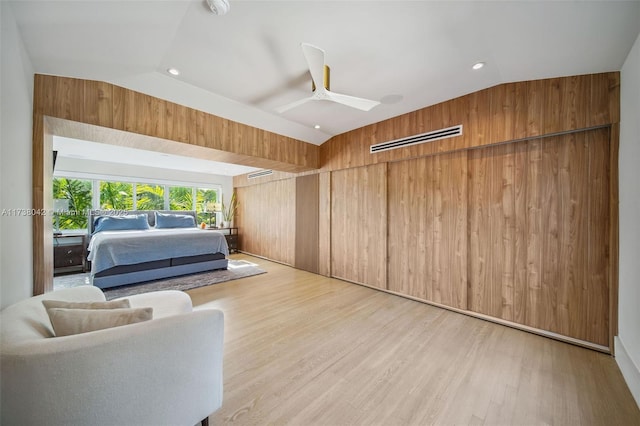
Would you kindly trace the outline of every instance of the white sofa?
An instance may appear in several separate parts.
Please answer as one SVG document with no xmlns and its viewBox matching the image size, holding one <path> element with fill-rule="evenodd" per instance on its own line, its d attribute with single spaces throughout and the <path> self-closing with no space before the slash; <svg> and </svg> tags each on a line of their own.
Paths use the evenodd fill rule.
<svg viewBox="0 0 640 426">
<path fill-rule="evenodd" d="M 212 309 L 193 311 L 191 300 L 185 292 L 163 291 L 127 297 L 132 307 L 153 307 L 153 320 L 65 337 L 54 337 L 51 323 L 41 300 L 45 299 L 75 302 L 105 301 L 104 293 L 95 286 L 83 286 L 56 291 L 28 299 L 6 308 L 0 314 L 0 424 L 5 425 L 193 425 L 201 421 L 206 424 L 209 415 L 221 406 L 223 390 L 222 372 L 224 319 L 221 311 Z"/>
</svg>

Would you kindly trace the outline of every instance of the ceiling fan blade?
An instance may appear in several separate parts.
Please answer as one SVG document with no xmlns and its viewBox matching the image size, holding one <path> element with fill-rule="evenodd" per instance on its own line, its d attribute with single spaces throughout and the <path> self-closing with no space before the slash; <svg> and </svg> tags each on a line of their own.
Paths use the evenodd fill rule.
<svg viewBox="0 0 640 426">
<path fill-rule="evenodd" d="M 380 104 L 380 102 L 351 96 L 337 93 L 329 91 L 326 91 L 326 95 L 327 99 L 344 105 L 364 111 L 368 111 Z"/>
<path fill-rule="evenodd" d="M 316 88 L 324 87 L 324 77 L 325 51 L 313 45 L 306 43 L 302 43 L 301 46 L 311 74 L 314 83 Z"/>
<path fill-rule="evenodd" d="M 302 43 L 301 46 L 306 60 L 315 86 L 315 90 L 312 96 L 280 107 L 275 110 L 280 114 L 312 100 L 324 100 L 338 103 L 364 111 L 368 111 L 380 104 L 380 102 L 332 92 L 327 89 L 328 85 L 328 73 L 327 76 L 327 85 L 325 88 L 325 52 L 318 47 L 307 43 Z"/>
<path fill-rule="evenodd" d="M 308 101 L 315 100 L 315 98 L 316 97 L 312 96 L 287 104 L 277 108 L 276 111 L 281 114 L 287 111 L 303 104 L 307 103 Z"/>
</svg>

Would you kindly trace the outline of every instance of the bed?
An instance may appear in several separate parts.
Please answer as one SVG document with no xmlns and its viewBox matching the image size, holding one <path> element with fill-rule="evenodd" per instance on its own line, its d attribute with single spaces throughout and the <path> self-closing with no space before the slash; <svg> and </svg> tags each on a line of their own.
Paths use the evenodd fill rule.
<svg viewBox="0 0 640 426">
<path fill-rule="evenodd" d="M 90 281 L 93 285 L 103 289 L 118 286 L 183 275 L 227 268 L 229 254 L 226 239 L 222 233 L 212 230 L 203 230 L 196 226 L 196 215 L 194 211 L 96 211 L 90 211 L 88 220 L 90 240 L 88 247 L 88 259 L 91 263 Z"/>
</svg>

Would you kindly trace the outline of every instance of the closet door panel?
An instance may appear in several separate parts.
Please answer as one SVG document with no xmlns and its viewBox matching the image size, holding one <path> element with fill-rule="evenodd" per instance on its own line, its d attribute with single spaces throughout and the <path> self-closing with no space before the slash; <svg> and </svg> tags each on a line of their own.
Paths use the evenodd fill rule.
<svg viewBox="0 0 640 426">
<path fill-rule="evenodd" d="M 389 169 L 389 289 L 421 299 L 466 310 L 467 290 L 467 261 L 466 204 L 467 190 L 466 153 L 462 152 L 391 163 Z"/>
<path fill-rule="evenodd" d="M 331 221 L 332 227 L 331 250 L 331 272 L 334 277 L 383 289 L 387 287 L 387 164 L 380 164 L 371 166 L 349 169 L 332 172 L 331 179 Z"/>
<path fill-rule="evenodd" d="M 609 214 L 609 133 L 607 128 L 475 150 L 469 153 L 469 310 L 601 345 L 608 346 L 609 296 L 608 268 Z"/>
</svg>

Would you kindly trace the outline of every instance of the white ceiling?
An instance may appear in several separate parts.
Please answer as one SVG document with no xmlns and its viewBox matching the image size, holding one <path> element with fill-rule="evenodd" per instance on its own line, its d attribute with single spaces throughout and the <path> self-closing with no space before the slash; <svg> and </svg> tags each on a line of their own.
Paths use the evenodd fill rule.
<svg viewBox="0 0 640 426">
<path fill-rule="evenodd" d="M 86 160 L 92 160 L 104 162 L 126 164 L 134 166 L 141 165 L 163 169 L 178 170 L 214 175 L 233 176 L 259 170 L 255 168 L 183 156 L 167 154 L 162 152 L 131 148 L 75 139 L 65 137 L 53 136 L 53 149 L 58 152 L 58 156 Z"/>
<path fill-rule="evenodd" d="M 41 1 L 19 0 L 10 2 L 35 72 L 106 81 L 206 111 L 223 117 L 318 145 L 331 136 L 501 83 L 619 70 L 640 31 L 640 1 L 258 1 L 230 0 L 231 10 L 226 16 L 216 16 L 209 11 L 204 0 L 154 1 Z M 368 113 L 325 101 L 309 103 L 279 115 L 275 110 L 280 106 L 310 95 L 310 77 L 300 45 L 304 41 L 324 48 L 331 71 L 331 90 L 382 102 Z M 485 67 L 475 72 L 471 67 L 477 61 L 487 62 Z M 172 66 L 182 71 L 176 78 L 165 71 Z"/>
</svg>

